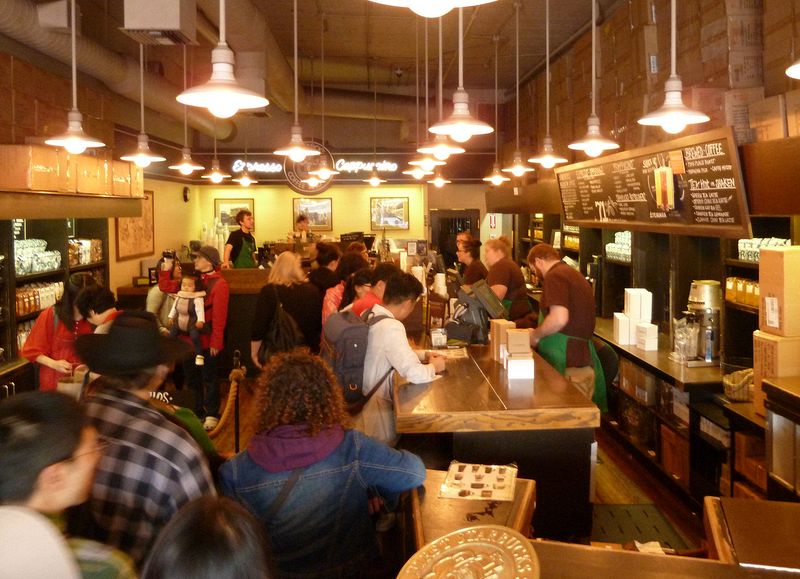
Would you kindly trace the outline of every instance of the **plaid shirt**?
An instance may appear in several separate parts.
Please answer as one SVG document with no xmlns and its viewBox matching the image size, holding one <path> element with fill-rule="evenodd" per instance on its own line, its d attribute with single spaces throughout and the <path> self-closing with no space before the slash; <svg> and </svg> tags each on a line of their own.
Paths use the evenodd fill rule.
<svg viewBox="0 0 800 579">
<path fill-rule="evenodd" d="M 137 565 L 141 565 L 153 541 L 161 529 L 182 505 L 198 497 L 216 494 L 211 475 L 202 451 L 187 432 L 169 421 L 159 412 L 131 392 L 107 389 L 97 393 L 86 401 L 86 414 L 103 439 L 110 443 L 99 463 L 89 503 L 89 509 L 97 527 L 92 538 L 115 547 L 130 555 Z"/>
</svg>

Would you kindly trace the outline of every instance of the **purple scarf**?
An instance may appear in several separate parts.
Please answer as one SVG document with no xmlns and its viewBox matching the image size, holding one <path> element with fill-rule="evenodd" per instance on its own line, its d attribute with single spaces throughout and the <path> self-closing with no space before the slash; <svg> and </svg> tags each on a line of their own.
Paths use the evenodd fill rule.
<svg viewBox="0 0 800 579">
<path fill-rule="evenodd" d="M 247 453 L 253 461 L 266 470 L 271 473 L 288 471 L 314 464 L 326 458 L 340 445 L 344 437 L 344 429 L 339 425 L 324 429 L 315 436 L 308 436 L 308 425 L 282 425 L 271 430 L 257 433 L 251 440 L 247 448 Z"/>
</svg>

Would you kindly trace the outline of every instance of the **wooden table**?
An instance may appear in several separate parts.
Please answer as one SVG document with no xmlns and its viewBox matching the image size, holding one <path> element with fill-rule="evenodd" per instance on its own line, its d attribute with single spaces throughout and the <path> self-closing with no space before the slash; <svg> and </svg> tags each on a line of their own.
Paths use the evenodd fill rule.
<svg viewBox="0 0 800 579">
<path fill-rule="evenodd" d="M 572 386 L 540 356 L 534 353 L 535 379 L 509 381 L 502 366 L 491 359 L 491 349 L 485 346 L 470 346 L 468 358 L 447 361 L 447 371 L 441 378 L 425 384 L 398 383 L 393 392 L 398 433 L 453 433 L 453 454 L 455 459 L 465 462 L 488 464 L 517 464 L 520 477 L 536 480 L 537 504 L 533 520 L 535 536 L 563 540 L 586 540 L 591 532 L 591 516 L 590 487 L 594 428 L 600 426 L 600 413 L 598 407 Z"/>
<path fill-rule="evenodd" d="M 438 497 L 439 487 L 444 483 L 447 472 L 428 469 L 423 494 L 417 489 L 412 490 L 411 503 L 411 511 L 415 548 L 419 549 L 428 543 L 455 530 L 482 524 L 505 525 L 527 536 L 535 504 L 535 481 L 517 478 L 513 501 L 480 501 Z"/>
</svg>

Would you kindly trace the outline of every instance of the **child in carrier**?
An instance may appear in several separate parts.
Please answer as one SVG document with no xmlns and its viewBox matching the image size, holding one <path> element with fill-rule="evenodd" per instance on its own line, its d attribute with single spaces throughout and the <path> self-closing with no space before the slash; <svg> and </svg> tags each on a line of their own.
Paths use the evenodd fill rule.
<svg viewBox="0 0 800 579">
<path fill-rule="evenodd" d="M 202 346 L 200 338 L 200 332 L 205 324 L 205 316 L 204 299 L 206 294 L 199 279 L 185 274 L 181 281 L 181 289 L 177 292 L 175 301 L 168 315 L 171 337 L 176 337 L 181 333 L 189 336 L 196 353 L 195 364 L 199 366 L 205 365 Z"/>
</svg>

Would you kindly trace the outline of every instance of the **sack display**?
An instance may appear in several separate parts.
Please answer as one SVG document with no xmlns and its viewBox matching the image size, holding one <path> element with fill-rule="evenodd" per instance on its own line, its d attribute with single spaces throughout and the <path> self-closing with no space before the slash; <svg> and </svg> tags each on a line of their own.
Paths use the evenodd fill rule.
<svg viewBox="0 0 800 579">
<path fill-rule="evenodd" d="M 258 359 L 261 364 L 265 364 L 271 356 L 277 353 L 289 351 L 304 344 L 304 336 L 297 323 L 292 316 L 285 311 L 281 303 L 275 286 L 273 285 L 276 307 L 272 322 L 263 339 L 258 352 Z"/>
</svg>

